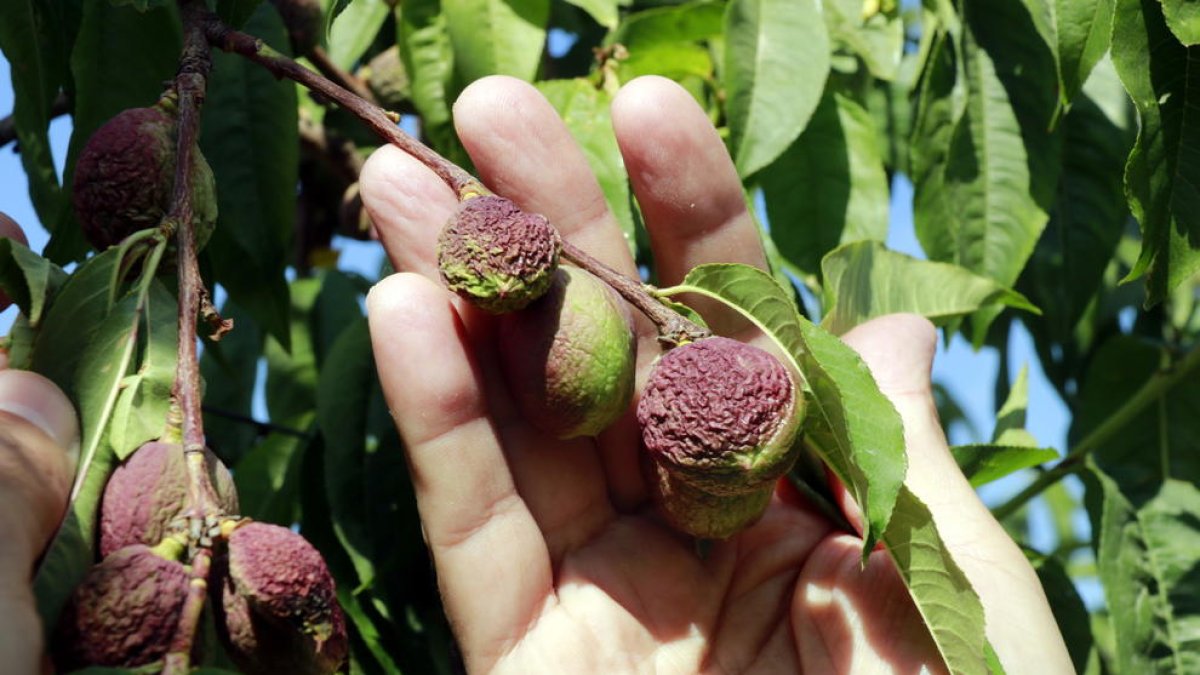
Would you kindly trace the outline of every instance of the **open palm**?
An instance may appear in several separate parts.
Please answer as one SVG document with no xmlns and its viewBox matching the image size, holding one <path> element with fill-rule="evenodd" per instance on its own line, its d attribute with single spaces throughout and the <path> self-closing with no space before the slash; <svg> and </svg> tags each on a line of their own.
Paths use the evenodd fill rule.
<svg viewBox="0 0 1200 675">
<path fill-rule="evenodd" d="M 403 270 L 374 288 L 367 303 L 374 348 L 386 396 L 408 451 L 424 530 L 435 562 L 445 606 L 470 671 L 527 673 L 858 672 L 876 669 L 912 672 L 941 670 L 938 653 L 890 560 L 879 550 L 864 569 L 859 563 L 860 538 L 839 531 L 782 483 L 762 521 L 699 557 L 691 540 L 670 530 L 655 516 L 639 466 L 639 435 L 631 413 L 598 438 L 560 442 L 538 433 L 521 420 L 496 369 L 494 320 L 461 303 L 436 282 L 434 242 L 458 200 L 430 171 L 392 147 L 375 153 L 361 176 L 362 197 L 396 269 Z M 930 397 L 928 374 L 936 337 L 930 324 L 916 317 L 892 316 L 867 323 L 844 338 L 860 352 L 904 418 L 910 463 L 908 483 L 931 507 L 950 549 L 970 547 L 970 556 L 956 557 L 985 603 L 989 639 L 1009 669 L 1037 662 L 1039 672 L 1069 672 L 1070 666 L 1036 579 L 1023 557 L 975 497 L 946 450 Z M 613 105 L 613 125 L 645 220 L 662 283 L 677 283 L 690 268 L 704 262 L 736 262 L 765 267 L 763 249 L 727 153 L 711 124 L 687 93 L 665 79 L 645 78 L 626 85 Z M 569 239 L 619 271 L 637 276 L 628 247 L 583 156 L 549 105 L 529 85 L 506 78 L 488 78 L 469 87 L 455 106 L 459 134 L 487 186 L 529 210 L 542 213 Z M 746 340 L 761 339 L 743 319 L 698 302 L 715 333 Z M 660 351 L 652 325 L 639 320 L 639 385 Z"/>
</svg>

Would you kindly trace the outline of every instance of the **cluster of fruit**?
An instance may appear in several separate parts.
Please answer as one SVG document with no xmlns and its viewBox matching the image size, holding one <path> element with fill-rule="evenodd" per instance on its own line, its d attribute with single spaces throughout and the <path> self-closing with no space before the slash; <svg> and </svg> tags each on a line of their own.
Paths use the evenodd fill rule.
<svg viewBox="0 0 1200 675">
<path fill-rule="evenodd" d="M 505 379 L 525 419 L 540 430 L 561 439 L 598 435 L 628 411 L 635 390 L 636 343 L 630 309 L 608 284 L 580 267 L 559 264 L 563 246 L 560 236 L 544 216 L 523 211 L 510 200 L 491 194 L 466 198 L 439 236 L 438 269 L 449 288 L 482 309 L 499 315 L 498 348 Z M 804 417 L 805 401 L 790 370 L 765 350 L 724 337 L 709 337 L 675 346 L 657 359 L 637 405 L 648 482 L 667 521 L 681 531 L 699 538 L 727 538 L 756 521 L 766 509 L 776 481 L 793 465 L 799 446 L 795 441 Z"/>
</svg>

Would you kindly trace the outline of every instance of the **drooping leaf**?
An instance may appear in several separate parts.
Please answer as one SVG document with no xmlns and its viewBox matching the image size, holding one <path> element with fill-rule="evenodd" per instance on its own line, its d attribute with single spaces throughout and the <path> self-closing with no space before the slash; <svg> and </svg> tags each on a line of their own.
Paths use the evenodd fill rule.
<svg viewBox="0 0 1200 675">
<path fill-rule="evenodd" d="M 1033 439 L 1026 430 L 1026 415 L 1028 404 L 1028 365 L 1021 368 L 1016 379 L 1011 385 L 1008 396 L 998 412 L 992 440 L 995 444 L 1004 445 L 1011 445 L 1031 447 L 1033 443 L 1027 442 Z"/>
<path fill-rule="evenodd" d="M 1037 574 L 1066 645 L 1076 672 L 1085 673 L 1089 655 L 1094 643 L 1087 609 L 1066 570 L 1056 557 L 1038 554 L 1025 550 Z"/>
<path fill-rule="evenodd" d="M 1061 136 L 1047 131 L 1058 102 L 1054 94 L 1056 77 L 1055 61 L 1025 8 L 1018 3 L 988 0 L 967 7 L 968 26 L 959 45 L 948 37 L 940 40 L 933 55 L 921 101 L 922 111 L 913 141 L 916 232 L 930 259 L 955 263 L 1010 288 L 1014 284 L 1044 228 L 1058 176 L 1057 149 Z M 978 313 L 974 326 L 974 341 L 979 345 L 997 308 Z M 956 90 L 954 72 L 962 72 L 965 88 Z"/>
<path fill-rule="evenodd" d="M 160 283 L 154 283 L 149 292 L 138 332 L 140 351 L 134 363 L 136 370 L 129 383 L 122 386 L 109 430 L 109 442 L 118 460 L 122 461 L 143 443 L 160 438 L 165 430 L 171 395 L 176 376 L 178 338 L 177 299 Z"/>
<path fill-rule="evenodd" d="M 992 305 L 1003 305 L 1038 312 L 1023 296 L 993 281 L 953 264 L 926 261 L 888 250 L 880 242 L 864 241 L 844 245 L 829 253 L 822 262 L 825 282 L 825 304 L 827 313 L 822 322 L 824 328 L 835 334 L 842 334 L 854 326 L 871 318 L 897 312 L 909 312 L 923 315 L 940 325 Z"/>
<path fill-rule="evenodd" d="M 455 152 L 447 148 L 458 149 L 457 138 L 452 128 L 450 106 L 461 87 L 455 75 L 455 56 L 447 26 L 447 19 L 440 0 L 407 0 L 401 13 L 398 28 L 398 43 L 402 59 L 410 79 L 410 87 L 413 103 L 422 120 L 424 134 L 442 154 L 456 161 Z"/>
<path fill-rule="evenodd" d="M 634 217 L 632 209 L 629 181 L 611 124 L 610 113 L 611 95 L 584 79 L 542 81 L 537 83 L 537 87 L 563 119 L 572 136 L 582 149 L 594 174 L 604 193 L 609 209 L 620 224 L 632 252 L 636 246 Z"/>
<path fill-rule="evenodd" d="M 939 534 L 929 509 L 906 487 L 901 487 L 891 519 L 882 538 L 894 562 L 950 671 L 954 673 L 997 673 L 998 663 L 989 663 L 984 650 L 991 650 L 986 638 L 983 607 L 971 584 L 949 553 Z"/>
<path fill-rule="evenodd" d="M 1108 49 L 1110 41 L 1115 0 L 1054 0 L 1050 4 L 1056 15 L 1056 24 L 1057 49 L 1063 90 L 1062 97 L 1064 102 L 1071 103 L 1084 85 L 1092 70 Z"/>
<path fill-rule="evenodd" d="M 202 120 L 201 150 L 212 167 L 216 180 L 219 215 L 217 225 L 205 252 L 211 264 L 215 281 L 227 290 L 231 299 L 254 316 L 257 323 L 287 346 L 287 289 L 284 271 L 291 252 L 291 240 L 295 216 L 298 151 L 297 103 L 294 85 L 276 80 L 269 71 L 234 54 L 213 53 L 213 64 Z M 268 3 L 258 8 L 245 29 L 281 51 L 286 50 L 288 38 L 279 16 Z"/>
<path fill-rule="evenodd" d="M 537 73 L 546 37 L 546 24 L 549 17 L 549 0 L 441 0 L 451 45 L 454 51 L 454 67 L 465 84 L 488 75 L 502 74 L 532 81 Z"/>
<path fill-rule="evenodd" d="M 321 288 L 321 280 L 317 278 L 305 278 L 294 281 L 290 288 L 289 318 L 291 351 L 285 351 L 279 341 L 272 337 L 266 342 L 267 376 L 265 390 L 268 411 L 272 420 L 290 418 L 313 411 L 316 406 L 317 360 L 313 338 L 310 328 L 310 315 Z"/>
<path fill-rule="evenodd" d="M 269 434 L 232 468 L 239 499 L 240 515 L 289 527 L 297 521 L 300 496 L 300 468 L 311 440 L 315 411 L 310 411 L 289 417 L 272 417 L 272 422 L 283 429 Z"/>
<path fill-rule="evenodd" d="M 0 240 L 0 289 L 17 305 L 34 328 L 39 323 L 48 300 L 62 285 L 68 277 L 59 266 L 36 254 L 27 247 L 12 239 L 4 238 Z"/>
<path fill-rule="evenodd" d="M 786 259 L 806 274 L 819 275 L 821 258 L 840 244 L 870 239 L 883 240 L 887 234 L 889 188 L 873 122 L 869 113 L 850 98 L 834 92 L 826 92 L 801 136 L 775 161 L 758 175 L 766 203 L 771 236 Z"/>
<path fill-rule="evenodd" d="M 384 0 L 358 0 L 346 8 L 332 26 L 328 40 L 329 57 L 336 65 L 349 72 L 375 40 L 384 23 L 393 12 L 392 6 Z"/>
<path fill-rule="evenodd" d="M 1200 124 L 1186 112 L 1200 104 L 1200 77 L 1189 64 L 1198 56 L 1170 34 L 1158 0 L 1117 0 L 1112 46 L 1112 60 L 1139 113 L 1139 133 L 1125 170 L 1125 191 L 1132 211 L 1142 227 L 1142 252 L 1126 281 L 1146 275 L 1147 307 L 1162 302 L 1168 292 L 1200 270 L 1200 175 L 1200 164 L 1189 160 L 1186 150 L 1200 143 Z"/>
<path fill-rule="evenodd" d="M 771 163 L 790 146 L 804 129 L 820 100 L 829 71 L 829 38 L 817 3 L 780 0 L 733 0 L 727 9 L 724 77 L 727 95 L 726 112 L 729 122 L 731 150 L 739 175 L 745 178 Z"/>
<path fill-rule="evenodd" d="M 662 291 L 664 295 L 693 292 L 723 301 L 750 319 L 776 341 L 803 377 L 808 403 L 805 441 L 813 446 L 851 492 L 865 515 L 864 530 L 864 555 L 869 552 L 887 526 L 906 468 L 902 425 L 898 414 L 876 385 L 870 373 L 858 355 L 840 340 L 800 316 L 789 295 L 764 271 L 740 264 L 707 264 L 691 269 L 681 284 Z"/>
<path fill-rule="evenodd" d="M 1078 96 L 1062 123 L 1064 128 L 1063 170 L 1050 220 L 1024 272 L 1019 287 L 1045 312 L 1036 322 L 1046 324 L 1052 339 L 1067 341 L 1096 292 L 1127 222 L 1128 207 L 1121 187 L 1125 161 L 1132 144 L 1128 99 L 1109 61 L 1104 60 L 1094 71 L 1082 95 Z"/>
<path fill-rule="evenodd" d="M 41 222 L 53 223 L 61 206 L 62 196 L 48 138 L 48 128 L 53 115 L 52 106 L 67 78 L 66 39 L 61 10 L 52 4 L 30 0 L 4 0 L 0 5 L 0 49 L 10 67 L 13 99 L 12 116 L 20 149 L 20 159 L 29 183 L 29 195 Z"/>
<path fill-rule="evenodd" d="M 956 462 L 973 487 L 978 487 L 1002 478 L 1018 471 L 1040 465 L 1059 458 L 1058 452 L 1051 448 L 1043 448 L 1021 445 L 1004 445 L 995 442 L 983 444 L 972 444 L 953 446 L 951 450 Z"/>
<path fill-rule="evenodd" d="M 163 92 L 163 83 L 174 77 L 182 41 L 178 13 L 174 3 L 142 13 L 130 7 L 117 7 L 107 2 L 85 2 L 79 32 L 71 57 L 71 70 L 75 87 L 72 122 L 73 126 L 63 183 L 66 188 L 56 217 L 42 222 L 53 232 L 45 251 L 46 257 L 60 264 L 80 259 L 89 250 L 67 195 L 73 180 L 75 161 L 91 134 L 106 121 L 125 109 L 153 105 Z"/>
</svg>

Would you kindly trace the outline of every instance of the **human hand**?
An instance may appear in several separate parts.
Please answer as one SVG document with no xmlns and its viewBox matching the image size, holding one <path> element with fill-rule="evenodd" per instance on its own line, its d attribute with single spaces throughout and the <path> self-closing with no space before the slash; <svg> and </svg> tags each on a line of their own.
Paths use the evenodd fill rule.
<svg viewBox="0 0 1200 675">
<path fill-rule="evenodd" d="M 476 672 L 845 672 L 877 668 L 942 671 L 936 649 L 886 552 L 875 551 L 864 569 L 859 566 L 860 537 L 838 530 L 782 481 L 761 521 L 698 558 L 690 540 L 666 528 L 655 514 L 638 465 L 639 433 L 631 412 L 598 438 L 556 441 L 535 431 L 520 418 L 497 370 L 493 319 L 451 296 L 436 280 L 435 241 L 458 200 L 429 170 L 394 148 L 384 147 L 369 160 L 360 181 L 363 200 L 398 273 L 377 285 L 368 299 L 369 325 L 384 391 L 409 455 L 420 512 L 447 611 L 469 670 Z M 1009 672 L 1070 672 L 1070 662 L 1036 577 L 1024 557 L 976 496 L 953 462 L 937 421 L 928 378 L 936 337 L 932 326 L 917 316 L 891 316 L 863 324 L 844 337 L 863 357 L 904 420 L 909 457 L 908 485 L 927 503 L 957 561 L 979 592 L 988 620 L 988 637 Z M 614 128 L 648 229 L 661 281 L 673 285 L 696 264 L 717 261 L 767 265 L 733 165 L 710 122 L 685 91 L 662 78 L 643 78 L 624 87 L 612 106 Z M 487 186 L 530 211 L 545 214 L 566 238 L 616 269 L 636 279 L 634 261 L 587 163 L 553 110 L 529 84 L 491 77 L 468 87 L 454 108 L 458 132 Z M 697 305 L 716 333 L 745 340 L 763 340 L 745 320 L 714 305 Z M 639 387 L 659 349 L 652 325 L 639 320 Z"/>
<path fill-rule="evenodd" d="M 67 397 L 48 379 L 28 371 L 7 370 L 7 357 L 0 352 L 0 543 L 0 653 L 4 658 L 3 671 L 17 674 L 36 673 L 41 670 L 43 655 L 42 638 L 43 632 L 31 586 L 32 567 L 58 526 L 66 507 L 78 444 L 78 428 L 75 413 Z M 0 236 L 26 241 L 15 223 L 0 213 Z M 0 294 L 0 309 L 6 308 L 11 302 Z"/>
</svg>

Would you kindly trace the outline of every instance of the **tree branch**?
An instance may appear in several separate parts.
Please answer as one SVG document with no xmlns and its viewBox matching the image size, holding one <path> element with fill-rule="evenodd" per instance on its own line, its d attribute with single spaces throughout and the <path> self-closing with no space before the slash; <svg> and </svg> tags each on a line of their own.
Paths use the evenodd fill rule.
<svg viewBox="0 0 1200 675">
<path fill-rule="evenodd" d="M 0 148 L 17 140 L 16 122 L 13 114 L 0 119 Z M 60 92 L 51 105 L 50 114 L 50 118 L 53 119 L 70 112 L 70 104 L 65 94 Z"/>
</svg>

